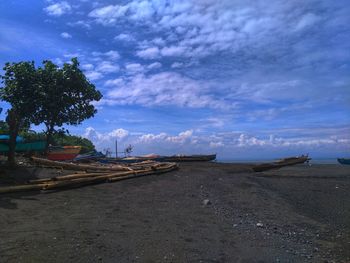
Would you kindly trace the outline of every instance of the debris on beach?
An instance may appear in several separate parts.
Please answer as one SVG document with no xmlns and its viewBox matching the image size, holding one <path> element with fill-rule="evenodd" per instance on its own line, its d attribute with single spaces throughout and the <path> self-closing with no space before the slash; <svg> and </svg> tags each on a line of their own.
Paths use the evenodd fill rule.
<svg viewBox="0 0 350 263">
<path fill-rule="evenodd" d="M 256 224 L 256 226 L 261 228 L 264 227 L 263 223 L 259 222 Z"/>
<path fill-rule="evenodd" d="M 209 199 L 205 199 L 204 201 L 203 199 L 203 205 L 206 206 L 211 204 L 211 201 Z"/>
</svg>

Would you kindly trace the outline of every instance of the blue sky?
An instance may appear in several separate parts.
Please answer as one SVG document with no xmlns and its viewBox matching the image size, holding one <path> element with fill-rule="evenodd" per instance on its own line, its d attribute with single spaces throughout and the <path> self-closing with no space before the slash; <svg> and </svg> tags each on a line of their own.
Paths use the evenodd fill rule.
<svg viewBox="0 0 350 263">
<path fill-rule="evenodd" d="M 309 153 L 317 157 L 332 157 L 349 154 L 350 148 L 350 27 L 350 3 L 346 1 L 299 0 L 289 1 L 204 0 L 174 1 L 156 0 L 106 1 L 69 0 L 65 1 L 0 1 L 0 64 L 10 61 L 34 60 L 39 65 L 42 60 L 50 59 L 60 65 L 75 56 L 79 58 L 83 70 L 105 97 L 95 105 L 99 110 L 95 117 L 76 127 L 69 127 L 71 133 L 84 136 L 92 140 L 100 150 L 114 147 L 114 142 L 117 138 L 122 149 L 129 144 L 134 145 L 135 154 L 158 153 L 163 154 L 216 152 L 221 159 L 271 158 L 283 155 Z"/>
</svg>

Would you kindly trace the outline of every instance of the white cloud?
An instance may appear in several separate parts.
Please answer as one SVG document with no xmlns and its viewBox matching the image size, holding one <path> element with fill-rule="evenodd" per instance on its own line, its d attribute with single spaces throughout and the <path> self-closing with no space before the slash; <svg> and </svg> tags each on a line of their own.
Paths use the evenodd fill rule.
<svg viewBox="0 0 350 263">
<path fill-rule="evenodd" d="M 295 29 L 298 31 L 298 30 L 302 30 L 309 27 L 314 25 L 315 24 L 319 21 L 320 21 L 320 17 L 312 13 L 308 13 L 303 16 L 302 17 L 298 22 Z"/>
<path fill-rule="evenodd" d="M 155 69 L 163 67 L 161 66 L 163 65 L 159 62 L 155 62 L 150 64 L 147 66 L 147 69 Z"/>
<path fill-rule="evenodd" d="M 109 133 L 108 132 L 107 138 L 111 138 L 122 139 L 128 136 L 129 134 L 129 132 L 127 130 L 119 128 L 120 129 L 116 129 Z"/>
<path fill-rule="evenodd" d="M 89 126 L 85 131 L 83 136 L 93 141 L 99 150 L 114 146 L 117 139 L 120 149 L 129 144 L 133 145 L 135 150 L 135 154 L 143 154 L 153 152 L 160 154 L 189 153 L 211 153 L 214 151 L 219 153 L 219 158 L 225 157 L 233 157 L 232 152 L 242 153 L 257 152 L 256 156 L 262 157 L 262 151 L 288 152 L 299 154 L 309 152 L 309 150 L 331 148 L 344 151 L 350 146 L 350 140 L 349 136 L 343 136 L 332 135 L 316 137 L 315 136 L 307 137 L 300 136 L 291 138 L 272 135 L 263 138 L 256 136 L 238 132 L 217 133 L 209 136 L 205 134 L 197 134 L 192 130 L 186 130 L 175 135 L 172 135 L 165 132 L 155 133 L 135 133 L 121 128 L 115 129 L 110 132 L 101 133 Z M 248 157 L 246 156 L 236 156 L 242 158 Z"/>
<path fill-rule="evenodd" d="M 91 29 L 91 26 L 89 22 L 87 21 L 79 20 L 75 22 L 68 22 L 67 25 L 73 27 L 81 27 L 87 29 Z"/>
<path fill-rule="evenodd" d="M 62 15 L 70 12 L 72 8 L 70 4 L 68 2 L 64 1 L 60 2 L 53 4 L 50 5 L 45 8 L 44 9 L 44 10 L 48 15 L 53 16 L 62 16 Z"/>
<path fill-rule="evenodd" d="M 127 73 L 131 74 L 140 73 L 144 71 L 145 70 L 143 66 L 141 64 L 137 63 L 129 63 L 125 65 L 125 66 Z"/>
<path fill-rule="evenodd" d="M 95 18 L 97 22 L 102 24 L 105 25 L 111 25 L 115 23 L 116 23 L 117 19 L 125 15 L 129 7 L 127 6 L 113 5 L 109 5 L 104 7 L 94 9 L 94 10 L 89 13 L 89 17 Z"/>
<path fill-rule="evenodd" d="M 103 102 L 110 104 L 137 104 L 147 106 L 172 105 L 183 107 L 201 108 L 206 107 L 212 108 L 227 109 L 231 108 L 231 105 L 222 100 L 209 95 L 210 85 L 206 82 L 197 81 L 183 76 L 177 73 L 167 72 L 163 72 L 154 75 L 146 76 L 142 74 L 137 74 L 130 78 L 125 79 L 123 83 L 116 88 L 109 91 Z M 127 64 L 126 67 L 129 73 L 134 73 L 141 72 L 143 68 L 140 64 Z"/>
<path fill-rule="evenodd" d="M 200 58 L 223 51 L 235 53 L 241 51 L 254 51 L 261 55 L 260 51 L 267 47 L 271 48 L 273 43 L 281 44 L 280 39 L 293 37 L 295 27 L 298 30 L 315 25 L 319 18 L 316 14 L 303 12 L 309 6 L 300 1 L 279 2 L 274 0 L 269 4 L 269 8 L 260 8 L 266 5 L 265 1 L 259 0 L 249 3 L 238 1 L 233 2 L 229 0 L 219 1 L 164 1 L 154 0 L 144 1 L 134 0 L 122 5 L 111 5 L 93 10 L 90 14 L 97 22 L 107 25 L 115 25 L 119 20 L 148 27 L 151 33 L 163 33 L 164 38 L 159 37 L 141 44 L 137 55 L 142 58 L 151 59 L 159 57 L 159 55 L 168 57 L 177 56 Z"/>
<path fill-rule="evenodd" d="M 82 69 L 87 70 L 93 70 L 94 68 L 94 66 L 92 64 L 88 63 L 86 64 L 82 64 L 81 67 Z"/>
<path fill-rule="evenodd" d="M 171 68 L 180 68 L 184 66 L 184 63 L 180 62 L 174 62 L 171 66 Z"/>
<path fill-rule="evenodd" d="M 111 73 L 118 72 L 120 68 L 118 67 L 120 66 L 110 63 L 112 62 L 107 61 L 103 61 L 97 65 L 96 70 L 103 73 Z"/>
<path fill-rule="evenodd" d="M 120 56 L 118 52 L 113 50 L 108 51 L 103 54 L 113 60 L 116 60 L 120 58 Z"/>
<path fill-rule="evenodd" d="M 146 59 L 154 59 L 159 57 L 160 53 L 160 51 L 158 47 L 148 47 L 150 48 L 145 48 L 147 49 L 137 51 L 136 54 L 137 56 Z"/>
<path fill-rule="evenodd" d="M 116 40 L 128 42 L 135 41 L 135 39 L 132 35 L 123 33 L 121 34 L 120 34 L 114 37 L 114 40 Z"/>
<path fill-rule="evenodd" d="M 224 147 L 223 146 L 225 145 L 223 143 L 219 141 L 220 142 L 210 142 L 209 147 L 214 148 Z"/>
<path fill-rule="evenodd" d="M 85 74 L 89 80 L 93 81 L 96 80 L 101 79 L 103 76 L 104 75 L 99 72 L 95 71 L 89 71 L 85 73 Z"/>
<path fill-rule="evenodd" d="M 91 53 L 93 56 L 99 58 L 97 59 L 107 58 L 112 60 L 116 60 L 120 58 L 120 56 L 119 52 L 114 50 L 111 50 L 107 52 L 101 52 L 95 51 Z"/>
<path fill-rule="evenodd" d="M 166 47 L 162 48 L 161 53 L 164 56 L 175 56 L 173 57 L 179 56 L 183 56 L 185 55 L 187 51 L 185 47 L 179 46 L 169 46 L 171 47 Z"/>
<path fill-rule="evenodd" d="M 67 39 L 72 38 L 72 35 L 66 32 L 62 32 L 60 35 L 61 37 Z"/>
<path fill-rule="evenodd" d="M 124 83 L 123 79 L 119 78 L 115 79 L 112 79 L 108 80 L 105 82 L 105 86 L 114 86 L 123 85 Z"/>
</svg>

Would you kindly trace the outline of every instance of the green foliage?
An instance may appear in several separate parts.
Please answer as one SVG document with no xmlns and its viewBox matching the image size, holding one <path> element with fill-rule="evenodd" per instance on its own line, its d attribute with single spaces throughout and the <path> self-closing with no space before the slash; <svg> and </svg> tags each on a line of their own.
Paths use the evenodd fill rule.
<svg viewBox="0 0 350 263">
<path fill-rule="evenodd" d="M 43 123 L 48 127 L 56 126 L 60 127 L 64 124 L 75 125 L 79 124 L 84 120 L 88 118 L 93 117 L 96 112 L 94 105 L 90 104 L 94 101 L 99 101 L 102 97 L 101 93 L 97 91 L 94 85 L 88 81 L 84 74 L 79 68 L 79 61 L 74 57 L 70 63 L 65 63 L 63 68 L 59 68 L 50 61 L 44 61 L 44 67 L 38 69 L 38 76 L 40 80 L 40 93 L 39 97 L 40 109 L 36 117 L 36 124 Z"/>
<path fill-rule="evenodd" d="M 10 158 L 10 152 L 14 157 L 15 140 L 17 136 L 18 132 L 24 133 L 25 137 L 33 139 L 39 135 L 28 132 L 31 123 L 38 125 L 43 123 L 46 127 L 45 136 L 46 134 L 47 145 L 52 142 L 52 136 L 56 134 L 57 136 L 65 132 L 62 125 L 77 125 L 86 119 L 93 117 L 97 111 L 91 102 L 98 101 L 102 98 L 101 94 L 89 80 L 79 68 L 79 63 L 77 58 L 73 58 L 70 63 L 66 63 L 60 68 L 50 61 L 44 61 L 42 67 L 36 68 L 33 62 L 6 63 L 4 69 L 5 74 L 0 76 L 4 87 L 0 87 L 0 99 L 5 101 L 11 104 L 11 108 L 8 112 L 6 121 L 8 126 L 0 124 L 0 131 L 10 131 L 10 143 L 9 160 Z M 83 144 L 82 146 L 88 149 L 94 148 L 91 143 L 82 138 L 78 138 L 73 139 L 69 139 L 67 143 L 75 142 Z"/>
<path fill-rule="evenodd" d="M 42 132 L 38 133 L 34 131 L 30 130 L 24 130 L 19 132 L 19 135 L 23 137 L 26 142 L 40 141 L 44 141 L 46 140 L 46 136 L 45 133 Z"/>
<path fill-rule="evenodd" d="M 85 153 L 90 152 L 95 150 L 95 147 L 91 141 L 85 138 L 83 138 L 79 136 L 69 135 L 62 134 L 58 134 L 53 136 L 53 140 L 55 145 L 66 146 L 82 146 L 82 148 L 80 153 Z"/>
<path fill-rule="evenodd" d="M 15 113 L 22 121 L 31 120 L 33 114 L 37 111 L 38 107 L 36 103 L 37 99 L 38 81 L 35 67 L 34 62 L 20 62 L 18 63 L 6 63 L 4 68 L 5 74 L 1 76 L 2 84 L 5 84 L 0 90 L 0 95 L 1 99 L 11 104 L 12 109 Z"/>
<path fill-rule="evenodd" d="M 38 107 L 37 101 L 38 97 L 37 93 L 39 85 L 34 62 L 21 62 L 17 63 L 6 63 L 4 69 L 4 75 L 1 75 L 1 82 L 4 86 L 0 90 L 0 99 L 7 102 L 12 106 L 7 112 L 7 116 L 6 121 L 8 125 L 10 138 L 9 143 L 8 161 L 12 166 L 15 162 L 15 152 L 16 138 L 20 129 L 27 129 L 36 114 Z"/>
<path fill-rule="evenodd" d="M 6 121 L 0 121 L 0 134 L 9 134 L 9 126 Z"/>
</svg>

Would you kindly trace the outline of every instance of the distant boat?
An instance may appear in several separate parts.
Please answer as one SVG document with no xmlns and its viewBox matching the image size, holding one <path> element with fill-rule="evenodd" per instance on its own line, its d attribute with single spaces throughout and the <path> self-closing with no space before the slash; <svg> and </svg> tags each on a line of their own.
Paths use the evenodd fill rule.
<svg viewBox="0 0 350 263">
<path fill-rule="evenodd" d="M 211 154 L 213 155 L 183 155 L 165 156 L 163 157 L 164 161 L 173 162 L 185 162 L 204 161 L 211 161 L 216 159 L 216 154 Z"/>
<path fill-rule="evenodd" d="M 350 165 L 350 158 L 337 158 L 338 162 L 341 164 Z"/>
<path fill-rule="evenodd" d="M 310 162 L 308 161 L 312 159 L 307 155 L 300 155 L 302 156 L 290 157 L 284 158 L 274 162 L 270 163 L 266 163 L 255 165 L 251 168 L 256 172 L 260 172 L 269 170 L 274 169 L 278 169 L 283 167 L 288 166 L 305 163 L 306 162 Z"/>
<path fill-rule="evenodd" d="M 50 146 L 49 149 L 47 156 L 47 157 L 49 160 L 60 161 L 72 160 L 73 159 L 78 155 L 81 149 L 81 146 Z"/>
<path fill-rule="evenodd" d="M 132 163 L 146 161 L 152 160 L 150 161 L 167 162 L 182 162 L 207 161 L 211 161 L 216 159 L 216 154 L 208 155 L 180 155 L 166 156 L 162 156 L 151 154 L 153 155 L 137 156 L 133 157 L 117 158 L 105 158 L 100 160 L 100 162 L 109 163 L 119 162 L 128 163 Z"/>
</svg>

